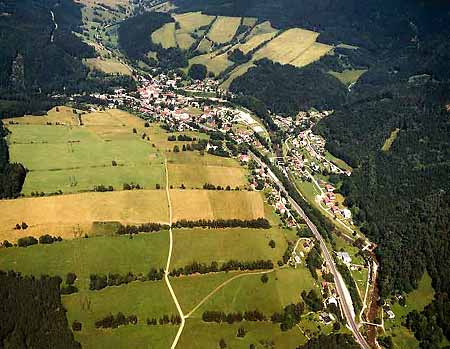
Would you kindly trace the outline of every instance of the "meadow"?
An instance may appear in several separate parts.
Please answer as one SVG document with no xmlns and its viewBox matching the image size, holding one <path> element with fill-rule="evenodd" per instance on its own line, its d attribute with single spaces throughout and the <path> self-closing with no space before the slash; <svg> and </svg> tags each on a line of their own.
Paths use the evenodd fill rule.
<svg viewBox="0 0 450 349">
<path fill-rule="evenodd" d="M 212 41 L 216 43 L 226 43 L 230 41 L 234 36 L 239 26 L 241 21 L 241 17 L 226 17 L 220 16 L 214 23 L 208 34 L 208 38 Z"/>
</svg>

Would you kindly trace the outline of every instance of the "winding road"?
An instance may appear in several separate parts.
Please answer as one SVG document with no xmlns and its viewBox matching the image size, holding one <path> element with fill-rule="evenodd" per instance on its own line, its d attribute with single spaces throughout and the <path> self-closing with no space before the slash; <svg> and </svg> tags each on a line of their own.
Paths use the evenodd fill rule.
<svg viewBox="0 0 450 349">
<path fill-rule="evenodd" d="M 324 240 L 314 224 L 311 221 L 301 208 L 289 195 L 282 183 L 272 171 L 266 166 L 262 160 L 258 158 L 255 154 L 249 151 L 249 153 L 260 166 L 268 170 L 268 174 L 286 196 L 290 204 L 298 213 L 306 223 L 318 241 L 328 266 L 334 277 L 337 292 L 341 301 L 341 306 L 349 328 L 352 332 L 358 344 L 364 349 L 369 349 L 371 348 L 359 330 L 358 325 L 355 320 L 355 313 L 352 301 L 348 290 L 340 274 L 337 269 L 333 259 L 329 252 Z"/>
</svg>

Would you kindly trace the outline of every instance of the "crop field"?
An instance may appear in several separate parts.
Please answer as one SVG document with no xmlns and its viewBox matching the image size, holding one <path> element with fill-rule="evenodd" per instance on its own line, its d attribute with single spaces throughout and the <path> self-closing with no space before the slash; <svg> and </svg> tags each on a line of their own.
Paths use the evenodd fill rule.
<svg viewBox="0 0 450 349">
<path fill-rule="evenodd" d="M 151 36 L 152 41 L 157 44 L 161 44 L 163 48 L 166 48 L 177 47 L 177 41 L 175 35 L 175 23 L 171 22 L 173 23 L 167 23 L 165 24 L 160 28 L 152 33 Z"/>
<path fill-rule="evenodd" d="M 25 198 L 13 200 L 0 200 L 0 209 L 3 213 L 0 217 L 0 240 L 7 239 L 13 241 L 22 236 L 40 236 L 47 233 L 61 236 L 65 238 L 73 238 L 78 235 L 88 233 L 92 226 L 93 222 L 117 221 L 126 224 L 136 224 L 152 222 L 168 223 L 168 208 L 165 190 L 137 190 L 133 191 L 126 191 L 99 193 L 95 192 L 78 194 L 32 198 Z M 22 222 L 28 223 L 28 230 L 15 230 L 15 225 Z"/>
<path fill-rule="evenodd" d="M 264 204 L 261 194 L 257 192 L 235 191 L 217 191 L 195 190 L 171 190 L 170 194 L 171 198 L 173 213 L 173 221 L 184 219 L 192 220 L 205 219 L 254 219 L 264 217 Z"/>
<path fill-rule="evenodd" d="M 175 188 L 179 187 L 183 184 L 186 188 L 195 189 L 201 189 L 206 182 L 214 185 L 219 185 L 223 187 L 230 186 L 233 190 L 236 187 L 244 187 L 247 183 L 243 169 L 236 167 L 212 166 L 207 166 L 195 164 L 168 164 L 169 178 L 169 183 Z"/>
<path fill-rule="evenodd" d="M 213 348 L 218 348 L 219 341 L 223 338 L 229 348 L 246 349 L 252 344 L 259 348 L 295 348 L 307 341 L 306 337 L 296 327 L 289 331 L 283 332 L 279 329 L 279 325 L 268 322 L 261 323 L 249 322 L 236 323 L 232 325 L 227 324 L 205 323 L 198 319 L 187 319 L 185 328 L 178 344 L 179 348 L 190 348 L 194 349 Z M 247 332 L 244 338 L 240 338 L 236 336 L 239 327 L 243 326 Z M 274 346 L 270 346 L 272 342 Z"/>
<path fill-rule="evenodd" d="M 29 171 L 23 190 L 25 195 L 35 192 L 51 193 L 60 190 L 64 193 L 71 193 L 92 190 L 95 185 L 111 185 L 116 189 L 121 189 L 123 184 L 132 182 L 146 188 L 153 189 L 157 183 L 162 184 L 164 180 L 164 168 L 162 158 L 148 140 L 143 140 L 141 135 L 149 131 L 143 127 L 143 121 L 125 112 L 114 110 L 85 114 L 81 116 L 84 126 L 79 126 L 75 114 L 66 108 L 60 107 L 58 112 L 52 110 L 47 116 L 18 118 L 7 120 L 6 124 L 11 133 L 8 138 L 11 160 L 22 163 Z M 20 123 L 10 125 L 9 121 Z M 136 128 L 136 135 L 131 131 Z"/>
<path fill-rule="evenodd" d="M 306 64 L 313 62 L 332 49 L 331 46 L 315 43 L 319 33 L 307 30 L 295 28 L 284 32 L 275 38 L 262 48 L 255 53 L 254 58 L 256 60 L 264 58 L 283 64 L 292 64 L 300 67 Z"/>
<path fill-rule="evenodd" d="M 108 74 L 118 74 L 127 75 L 131 76 L 131 72 L 129 68 L 117 60 L 113 59 L 103 58 L 98 57 L 96 58 L 89 58 L 84 61 L 87 66 L 92 70 L 98 70 Z"/>
<path fill-rule="evenodd" d="M 222 263 L 232 259 L 243 261 L 251 261 L 261 259 L 271 259 L 274 263 L 280 259 L 287 247 L 286 234 L 283 230 L 277 227 L 265 230 L 261 229 L 234 228 L 220 229 L 204 229 L 200 228 L 192 229 L 178 229 L 174 230 L 174 254 L 173 265 L 179 267 L 183 266 L 195 261 L 208 264 L 214 261 Z M 269 246 L 270 239 L 276 242 L 275 249 Z M 252 246 L 251 250 L 247 246 Z"/>
<path fill-rule="evenodd" d="M 58 275 L 64 279 L 68 272 L 73 272 L 77 275 L 76 286 L 84 290 L 88 289 L 90 273 L 106 274 L 110 272 L 124 274 L 131 272 L 135 274 L 147 274 L 152 267 L 161 268 L 165 267 L 168 251 L 169 237 L 168 230 L 155 233 L 144 233 L 136 235 L 131 239 L 127 236 L 105 236 L 93 237 L 70 240 L 65 240 L 48 245 L 43 244 L 30 246 L 26 248 L 16 247 L 2 250 L 0 254 L 0 263 L 2 269 L 19 271 L 25 274 L 38 276 L 42 274 Z"/>
<path fill-rule="evenodd" d="M 226 17 L 220 16 L 214 23 L 208 34 L 208 38 L 212 41 L 216 43 L 226 43 L 230 41 L 234 36 L 239 26 L 241 21 L 241 17 Z"/>
</svg>

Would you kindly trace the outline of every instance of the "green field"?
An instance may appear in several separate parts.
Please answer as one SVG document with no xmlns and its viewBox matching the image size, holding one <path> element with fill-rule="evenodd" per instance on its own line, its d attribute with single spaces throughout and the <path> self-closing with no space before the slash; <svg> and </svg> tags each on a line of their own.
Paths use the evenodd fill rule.
<svg viewBox="0 0 450 349">
<path fill-rule="evenodd" d="M 364 69 L 360 70 L 356 69 L 352 69 L 350 70 L 345 70 L 342 72 L 338 72 L 330 71 L 329 73 L 334 76 L 345 85 L 349 85 L 358 81 L 359 79 L 367 70 Z"/>
<path fill-rule="evenodd" d="M 167 23 L 164 25 L 159 29 L 152 33 L 151 38 L 154 43 L 159 44 L 165 49 L 173 47 L 177 47 L 177 41 L 175 35 L 175 23 Z"/>
<path fill-rule="evenodd" d="M 280 260 L 287 246 L 287 235 L 281 228 L 261 229 L 231 228 L 225 229 L 206 229 L 198 228 L 196 229 L 182 229 L 174 230 L 174 253 L 173 266 L 183 266 L 194 261 L 205 263 L 216 261 L 220 263 L 233 259 L 244 261 L 252 261 L 258 259 L 270 259 L 275 263 Z M 273 249 L 268 245 L 270 240 L 274 240 L 277 243 Z"/>
<path fill-rule="evenodd" d="M 392 145 L 396 139 L 400 130 L 401 129 L 397 128 L 396 129 L 392 131 L 389 137 L 390 138 L 387 138 L 382 147 L 382 151 L 387 152 L 388 152 Z"/>
<path fill-rule="evenodd" d="M 116 189 L 121 189 L 124 183 L 136 183 L 148 189 L 154 189 L 157 183 L 163 184 L 165 179 L 163 159 L 150 143 L 141 139 L 140 134 L 132 134 L 132 127 L 136 121 L 129 122 L 129 114 L 123 121 L 123 127 L 120 123 L 120 118 L 115 119 L 111 118 L 110 126 L 106 120 L 106 126 L 96 123 L 97 117 L 101 122 L 104 115 L 100 115 L 86 118 L 93 123 L 85 127 L 68 125 L 62 126 L 33 124 L 7 125 L 11 133 L 8 138 L 11 160 L 22 163 L 29 171 L 24 185 L 23 192 L 26 196 L 35 191 L 48 193 L 61 190 L 65 193 L 71 193 L 92 190 L 95 185 L 111 185 Z M 118 165 L 113 167 L 113 161 Z"/>
<path fill-rule="evenodd" d="M 169 238 L 167 230 L 158 233 L 140 234 L 131 239 L 126 236 L 102 237 L 93 237 L 86 239 L 67 240 L 49 245 L 36 245 L 25 248 L 18 248 L 2 249 L 0 255 L 0 264 L 2 269 L 19 271 L 25 274 L 39 275 L 43 274 L 58 275 L 65 279 L 67 272 L 74 272 L 78 278 L 75 284 L 81 289 L 87 289 L 89 284 L 89 275 L 93 273 L 106 274 L 110 272 L 115 272 L 123 274 L 129 272 L 146 274 L 153 267 L 160 268 L 165 266 L 168 250 Z"/>
<path fill-rule="evenodd" d="M 254 344 L 258 349 L 267 348 L 274 348 L 268 344 L 273 343 L 275 348 L 294 349 L 308 340 L 297 327 L 283 333 L 280 329 L 278 325 L 267 322 L 262 323 L 246 322 L 236 323 L 232 325 L 227 324 L 205 323 L 198 319 L 187 319 L 185 328 L 178 344 L 179 348 L 201 349 L 208 348 L 219 348 L 218 344 L 220 339 L 224 339 L 228 348 L 239 349 L 248 349 L 250 344 Z M 236 336 L 238 328 L 243 326 L 247 332 L 244 338 L 239 338 Z"/>
</svg>

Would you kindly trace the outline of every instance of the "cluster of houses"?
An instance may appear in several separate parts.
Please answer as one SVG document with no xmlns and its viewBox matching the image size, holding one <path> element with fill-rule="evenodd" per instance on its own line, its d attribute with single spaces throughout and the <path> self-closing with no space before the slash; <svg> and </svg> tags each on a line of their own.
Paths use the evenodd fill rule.
<svg viewBox="0 0 450 349">
<path fill-rule="evenodd" d="M 349 220 L 350 220 L 352 216 L 351 211 L 347 208 L 345 208 L 341 209 L 338 205 L 336 201 L 335 188 L 331 184 L 321 181 L 321 183 L 325 185 L 324 186 L 325 190 L 323 195 L 322 196 L 322 203 L 333 213 L 335 217 L 343 218 Z"/>
</svg>

